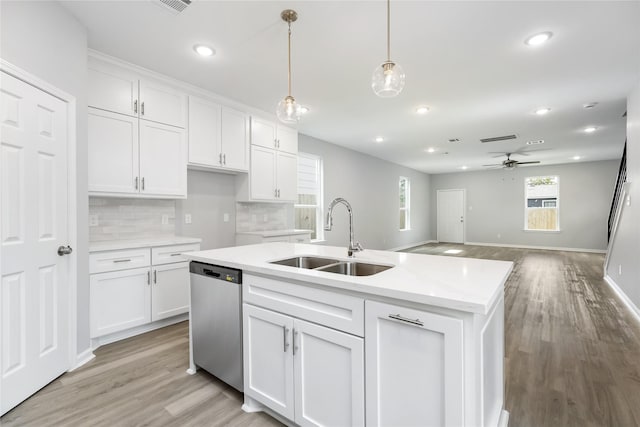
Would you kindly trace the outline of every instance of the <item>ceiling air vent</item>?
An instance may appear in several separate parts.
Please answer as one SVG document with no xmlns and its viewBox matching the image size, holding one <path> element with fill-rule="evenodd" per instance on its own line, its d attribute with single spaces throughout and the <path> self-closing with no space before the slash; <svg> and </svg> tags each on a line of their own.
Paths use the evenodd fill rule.
<svg viewBox="0 0 640 427">
<path fill-rule="evenodd" d="M 175 14 L 182 12 L 188 6 L 191 4 L 192 0 L 150 0 L 155 4 Z"/>
<path fill-rule="evenodd" d="M 518 138 L 516 134 L 510 134 L 512 135 L 508 135 L 493 137 L 479 139 L 483 143 L 498 142 L 505 141 L 514 139 Z"/>
</svg>

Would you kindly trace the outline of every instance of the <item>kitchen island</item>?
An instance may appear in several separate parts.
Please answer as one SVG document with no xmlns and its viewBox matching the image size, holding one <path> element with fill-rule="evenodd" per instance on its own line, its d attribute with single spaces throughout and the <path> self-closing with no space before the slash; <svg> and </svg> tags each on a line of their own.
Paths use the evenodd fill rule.
<svg viewBox="0 0 640 427">
<path fill-rule="evenodd" d="M 184 255 L 191 260 L 242 270 L 244 394 L 246 411 L 264 410 L 281 419 L 301 425 L 342 425 L 507 426 L 508 414 L 503 408 L 504 286 L 513 264 L 506 262 L 368 250 L 348 259 L 345 248 L 304 244 L 270 243 L 195 252 Z M 338 264 L 355 261 L 378 265 L 384 270 L 371 275 L 358 276 L 336 273 Z M 323 268 L 302 268 L 272 263 L 305 256 L 327 260 Z M 328 261 L 330 271 L 322 271 Z"/>
</svg>

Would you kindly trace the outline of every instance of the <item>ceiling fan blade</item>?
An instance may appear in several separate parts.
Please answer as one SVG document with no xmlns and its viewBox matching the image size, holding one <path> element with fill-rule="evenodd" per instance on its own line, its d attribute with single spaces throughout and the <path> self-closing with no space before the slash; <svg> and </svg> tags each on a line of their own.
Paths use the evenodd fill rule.
<svg viewBox="0 0 640 427">
<path fill-rule="evenodd" d="M 541 162 L 539 161 L 528 161 L 526 162 L 517 162 L 518 165 L 531 164 L 537 164 Z"/>
<path fill-rule="evenodd" d="M 481 165 L 484 167 L 502 166 L 502 164 L 489 164 L 487 165 Z"/>
</svg>

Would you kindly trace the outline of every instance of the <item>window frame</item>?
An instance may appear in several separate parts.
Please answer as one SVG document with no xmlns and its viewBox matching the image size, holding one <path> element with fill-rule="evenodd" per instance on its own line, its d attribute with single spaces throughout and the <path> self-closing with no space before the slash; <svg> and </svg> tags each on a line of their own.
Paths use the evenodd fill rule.
<svg viewBox="0 0 640 427">
<path fill-rule="evenodd" d="M 553 233 L 557 233 L 561 232 L 560 223 L 560 179 L 559 175 L 543 175 L 539 176 L 530 176 L 524 178 L 524 225 L 523 230 L 526 232 Z M 529 198 L 527 197 L 528 181 L 537 178 L 555 178 L 556 182 L 556 189 L 555 200 L 556 206 L 554 207 L 556 210 L 556 229 L 532 229 L 528 228 L 528 217 L 529 209 L 550 209 L 551 207 L 529 207 L 528 202 Z"/>
<path fill-rule="evenodd" d="M 399 213 L 402 215 L 404 211 L 405 224 L 405 228 L 400 228 L 400 224 L 398 224 L 399 228 L 399 231 L 410 231 L 411 229 L 410 213 L 411 209 L 411 196 L 410 198 L 411 190 L 410 179 L 404 176 L 400 176 L 398 182 L 398 199 Z M 402 183 L 403 179 L 405 182 L 405 188 L 404 192 L 405 202 L 405 207 L 403 208 L 401 203 L 402 189 Z"/>
<path fill-rule="evenodd" d="M 312 243 L 325 241 L 323 220 L 324 206 L 324 166 L 322 157 L 314 154 L 302 152 L 298 152 L 298 156 L 315 161 L 317 167 L 316 174 L 317 172 L 318 187 L 317 204 L 314 205 L 310 204 L 300 204 L 296 201 L 293 208 L 294 216 L 294 228 L 295 226 L 296 208 L 316 208 L 316 238 L 311 240 Z M 296 184 L 297 186 L 299 177 L 296 173 Z"/>
</svg>

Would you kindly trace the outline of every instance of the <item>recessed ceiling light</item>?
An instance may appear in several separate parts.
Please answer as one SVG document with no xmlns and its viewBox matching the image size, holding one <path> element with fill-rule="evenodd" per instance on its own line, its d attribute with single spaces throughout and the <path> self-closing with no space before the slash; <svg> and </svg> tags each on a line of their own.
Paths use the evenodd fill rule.
<svg viewBox="0 0 640 427">
<path fill-rule="evenodd" d="M 461 166 L 461 169 L 464 170 L 468 169 L 468 166 L 464 165 L 465 166 Z"/>
<path fill-rule="evenodd" d="M 545 141 L 543 140 L 531 140 L 526 142 L 526 145 L 535 145 L 544 144 Z"/>
<path fill-rule="evenodd" d="M 429 153 L 434 153 L 436 151 L 435 148 L 431 147 L 426 150 L 425 151 Z"/>
<path fill-rule="evenodd" d="M 583 108 L 587 109 L 591 109 L 597 106 L 598 104 L 598 102 L 592 102 L 583 105 Z"/>
<path fill-rule="evenodd" d="M 384 141 L 384 138 L 380 136 L 379 136 L 375 138 L 375 142 L 380 143 Z"/>
<path fill-rule="evenodd" d="M 196 45 L 192 48 L 201 56 L 206 57 L 212 56 L 215 54 L 215 50 L 210 47 L 203 45 Z"/>
<path fill-rule="evenodd" d="M 525 40 L 525 44 L 529 45 L 530 46 L 538 46 L 544 43 L 550 39 L 554 33 L 550 32 L 543 32 L 541 33 L 535 34 L 529 37 Z"/>
<path fill-rule="evenodd" d="M 420 106 L 416 108 L 416 113 L 419 114 L 425 114 L 429 112 L 429 107 L 425 106 Z"/>
<path fill-rule="evenodd" d="M 593 126 L 589 126 L 584 129 L 584 132 L 588 133 L 592 133 L 596 131 L 597 129 L 597 127 Z"/>
<path fill-rule="evenodd" d="M 301 106 L 300 109 L 300 113 L 303 114 L 307 114 L 305 113 L 309 112 L 309 108 L 305 106 Z"/>
<path fill-rule="evenodd" d="M 581 156 L 576 156 L 578 155 L 574 156 L 570 159 L 575 160 L 580 160 L 581 158 Z"/>
<path fill-rule="evenodd" d="M 540 108 L 535 111 L 535 114 L 538 115 L 545 115 L 551 111 L 551 109 L 546 107 L 542 108 Z"/>
</svg>

